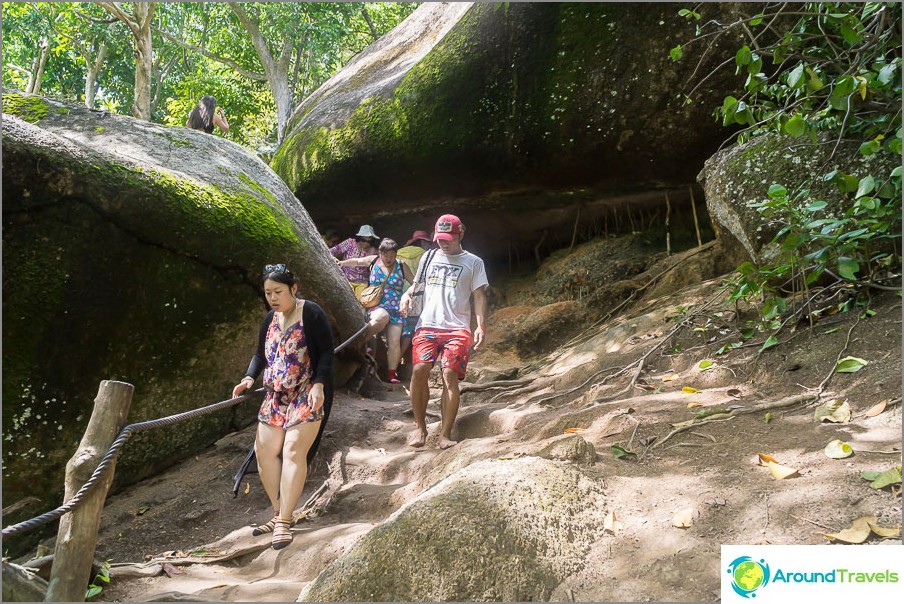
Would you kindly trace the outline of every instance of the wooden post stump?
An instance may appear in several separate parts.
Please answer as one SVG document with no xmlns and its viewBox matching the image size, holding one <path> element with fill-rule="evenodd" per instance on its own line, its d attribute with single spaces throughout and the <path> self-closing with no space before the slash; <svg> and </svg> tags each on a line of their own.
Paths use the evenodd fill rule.
<svg viewBox="0 0 904 604">
<path fill-rule="evenodd" d="M 52 570 L 45 601 L 62 602 L 84 602 L 94 556 L 100 519 L 107 492 L 112 482 L 115 468 L 114 462 L 99 482 L 85 497 L 81 505 L 61 517 L 56 543 Z M 131 384 L 105 380 L 100 383 L 92 414 L 85 432 L 77 450 L 66 466 L 65 489 L 64 501 L 69 501 L 89 479 L 124 426 L 128 415 L 134 388 Z"/>
</svg>

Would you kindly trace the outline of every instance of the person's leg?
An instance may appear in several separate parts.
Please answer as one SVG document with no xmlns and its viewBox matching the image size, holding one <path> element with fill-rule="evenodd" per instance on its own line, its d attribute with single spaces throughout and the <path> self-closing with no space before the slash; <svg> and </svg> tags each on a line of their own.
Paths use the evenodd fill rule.
<svg viewBox="0 0 904 604">
<path fill-rule="evenodd" d="M 280 457 L 286 432 L 282 428 L 259 422 L 254 448 L 258 466 L 259 477 L 267 495 L 274 509 L 274 518 L 279 515 L 279 500 L 280 478 L 282 471 L 282 461 Z M 274 520 L 271 519 L 268 523 L 255 529 L 254 535 L 272 532 Z"/>
<path fill-rule="evenodd" d="M 398 367 L 401 356 L 400 349 L 400 338 L 402 330 L 402 324 L 390 324 L 386 327 L 387 353 L 387 364 L 390 374 L 390 378 L 395 377 L 395 373 Z"/>
<path fill-rule="evenodd" d="M 307 454 L 319 431 L 320 421 L 300 423 L 286 430 L 285 440 L 282 449 L 283 457 L 282 472 L 280 481 L 279 514 L 282 519 L 291 520 L 297 501 L 303 490 L 307 472 Z"/>
<path fill-rule="evenodd" d="M 451 439 L 451 432 L 459 409 L 460 401 L 459 382 L 465 377 L 472 339 L 471 333 L 464 330 L 456 330 L 442 335 L 442 350 L 441 363 L 444 388 L 444 395 L 441 400 L 442 421 L 439 445 L 442 450 L 454 446 L 458 442 Z"/>
<path fill-rule="evenodd" d="M 426 329 L 419 329 L 415 332 L 412 344 L 412 359 L 413 365 L 410 386 L 410 398 L 416 426 L 415 432 L 411 435 L 408 441 L 409 445 L 416 448 L 424 446 L 427 438 L 426 411 L 429 398 L 429 390 L 428 377 L 437 357 L 437 341 L 434 333 Z"/>
<path fill-rule="evenodd" d="M 410 397 L 416 428 L 415 432 L 407 443 L 414 448 L 423 447 L 426 443 L 427 436 L 426 411 L 429 398 L 429 386 L 428 382 L 429 374 L 433 366 L 432 362 L 421 362 L 413 366 L 410 388 Z"/>
<path fill-rule="evenodd" d="M 280 492 L 277 524 L 273 539 L 273 548 L 279 549 L 288 545 L 292 538 L 288 528 L 291 524 L 294 510 L 298 500 L 303 490 L 307 474 L 307 454 L 319 431 L 321 421 L 298 424 L 286 430 L 282 451 L 283 460 L 281 477 L 279 482 Z"/>
<path fill-rule="evenodd" d="M 365 338 L 369 338 L 381 332 L 386 327 L 390 320 L 390 315 L 385 309 L 379 307 L 371 309 L 368 324 L 368 328 L 365 334 Z"/>
<path fill-rule="evenodd" d="M 460 400 L 459 377 L 456 369 L 452 368 L 443 368 L 442 373 L 444 385 L 444 390 L 441 402 L 441 432 L 439 440 L 439 448 L 445 449 L 455 445 L 458 442 L 451 439 L 451 431 L 459 409 Z"/>
</svg>

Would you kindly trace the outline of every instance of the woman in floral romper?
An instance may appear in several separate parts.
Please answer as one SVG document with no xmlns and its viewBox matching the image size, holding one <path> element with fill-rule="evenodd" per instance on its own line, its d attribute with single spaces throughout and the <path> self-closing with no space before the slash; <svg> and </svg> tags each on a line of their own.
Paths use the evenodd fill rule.
<svg viewBox="0 0 904 604">
<path fill-rule="evenodd" d="M 279 550 L 293 541 L 290 528 L 295 507 L 303 489 L 310 457 L 315 452 L 332 403 L 332 367 L 333 347 L 332 334 L 328 319 L 322 308 L 314 302 L 297 298 L 297 278 L 282 264 L 266 266 L 264 272 L 264 293 L 272 309 L 262 321 L 257 350 L 242 381 L 234 387 L 233 397 L 240 396 L 243 391 L 251 387 L 262 371 L 266 394 L 258 415 L 259 422 L 255 446 L 260 478 L 274 508 L 274 518 L 251 531 L 254 536 L 272 532 L 272 547 Z"/>
<path fill-rule="evenodd" d="M 405 319 L 399 313 L 399 305 L 405 279 L 412 283 L 414 276 L 406 263 L 397 260 L 398 244 L 392 239 L 384 238 L 379 247 L 379 255 L 345 260 L 339 262 L 339 266 L 371 266 L 369 284 L 378 286 L 386 281 L 381 300 L 377 306 L 368 310 L 369 316 L 368 329 L 366 334 L 368 338 L 385 331 L 387 348 L 388 382 L 394 384 L 401 383 L 396 374 L 401 357 L 400 340 Z"/>
</svg>

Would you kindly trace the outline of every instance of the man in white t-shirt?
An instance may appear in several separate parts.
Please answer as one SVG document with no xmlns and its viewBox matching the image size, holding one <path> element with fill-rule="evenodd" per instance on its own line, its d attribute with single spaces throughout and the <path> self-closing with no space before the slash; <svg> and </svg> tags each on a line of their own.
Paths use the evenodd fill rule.
<svg viewBox="0 0 904 604">
<path fill-rule="evenodd" d="M 426 412 L 429 395 L 428 376 L 436 361 L 440 359 L 444 386 L 441 402 L 442 419 L 439 447 L 445 449 L 457 444 L 450 436 L 460 403 L 459 381 L 464 379 L 472 343 L 475 350 L 483 343 L 486 326 L 486 288 L 488 284 L 483 259 L 462 249 L 461 242 L 465 229 L 458 216 L 447 214 L 438 219 L 434 232 L 434 240 L 440 247 L 426 267 L 423 309 L 412 342 L 412 372 L 410 395 L 416 430 L 407 443 L 413 447 L 424 447 L 427 437 Z M 414 285 L 403 294 L 400 304 L 400 313 L 407 316 Z M 471 298 L 473 294 L 477 326 L 471 334 Z"/>
</svg>

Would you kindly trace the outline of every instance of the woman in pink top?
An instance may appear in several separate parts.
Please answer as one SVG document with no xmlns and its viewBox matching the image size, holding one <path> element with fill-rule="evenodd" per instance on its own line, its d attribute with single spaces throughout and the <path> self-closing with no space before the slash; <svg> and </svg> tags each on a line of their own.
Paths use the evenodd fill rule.
<svg viewBox="0 0 904 604">
<path fill-rule="evenodd" d="M 329 249 L 330 254 L 338 261 L 376 255 L 380 239 L 376 234 L 372 226 L 368 225 L 362 225 L 358 232 L 353 238 L 349 238 Z M 352 287 L 356 298 L 361 291 L 368 286 L 370 272 L 368 266 L 348 266 L 342 267 L 342 271 Z"/>
</svg>

